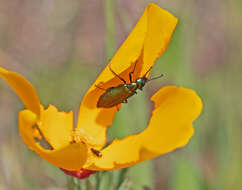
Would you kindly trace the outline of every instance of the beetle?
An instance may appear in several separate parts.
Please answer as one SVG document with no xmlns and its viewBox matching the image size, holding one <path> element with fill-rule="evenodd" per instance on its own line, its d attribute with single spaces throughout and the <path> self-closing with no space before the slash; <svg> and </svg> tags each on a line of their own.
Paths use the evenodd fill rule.
<svg viewBox="0 0 242 190">
<path fill-rule="evenodd" d="M 102 153 L 99 151 L 93 148 L 91 148 L 92 153 L 96 156 L 98 157 L 102 157 Z"/>
<path fill-rule="evenodd" d="M 149 79 L 147 78 L 147 74 L 151 71 L 152 67 L 140 78 L 137 78 L 136 81 L 133 81 L 132 79 L 132 75 L 134 72 L 136 67 L 136 63 L 135 63 L 133 71 L 132 70 L 129 74 L 129 77 L 130 83 L 127 83 L 125 80 L 112 70 L 110 63 L 109 66 L 110 71 L 124 83 L 114 87 L 111 87 L 107 89 L 102 88 L 97 85 L 95 85 L 96 87 L 100 89 L 105 90 L 105 94 L 104 92 L 99 98 L 97 105 L 98 108 L 110 108 L 114 106 L 116 106 L 122 103 L 127 103 L 127 99 L 137 93 L 136 91 L 137 89 L 142 90 L 146 83 L 152 80 L 160 78 L 163 76 L 162 74 L 159 76 Z"/>
</svg>

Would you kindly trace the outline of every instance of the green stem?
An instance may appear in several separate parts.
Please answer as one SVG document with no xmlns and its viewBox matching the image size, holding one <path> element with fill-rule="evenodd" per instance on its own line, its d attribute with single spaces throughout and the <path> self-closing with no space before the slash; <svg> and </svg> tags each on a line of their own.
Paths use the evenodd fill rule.
<svg viewBox="0 0 242 190">
<path fill-rule="evenodd" d="M 74 179 L 73 177 L 69 177 L 68 175 L 67 180 L 67 189 L 70 190 L 75 190 L 75 186 Z"/>
<path fill-rule="evenodd" d="M 75 185 L 77 190 L 81 190 L 82 188 L 81 184 L 82 180 L 78 179 L 77 178 Z"/>
<path fill-rule="evenodd" d="M 86 179 L 86 190 L 91 190 L 91 185 L 89 179 Z"/>
<path fill-rule="evenodd" d="M 116 188 L 119 189 L 117 188 L 121 188 L 120 187 L 125 180 L 126 174 L 128 170 L 128 168 L 125 168 L 121 170 L 119 176 Z"/>
<path fill-rule="evenodd" d="M 98 172 L 95 174 L 96 180 L 96 190 L 100 190 L 101 179 L 100 172 Z"/>
</svg>

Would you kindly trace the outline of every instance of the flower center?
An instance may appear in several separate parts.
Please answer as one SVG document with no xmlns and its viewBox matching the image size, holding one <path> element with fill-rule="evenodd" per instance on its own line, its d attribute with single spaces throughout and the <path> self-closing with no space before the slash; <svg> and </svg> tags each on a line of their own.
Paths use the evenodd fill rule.
<svg viewBox="0 0 242 190">
<path fill-rule="evenodd" d="M 101 151 L 98 150 L 91 144 L 87 142 L 91 142 L 91 139 L 90 138 L 86 138 L 82 131 L 73 131 L 72 134 L 72 139 L 71 143 L 77 143 L 81 142 L 87 145 L 88 146 L 88 150 L 89 154 L 91 154 L 97 157 L 102 157 L 102 155 Z"/>
</svg>

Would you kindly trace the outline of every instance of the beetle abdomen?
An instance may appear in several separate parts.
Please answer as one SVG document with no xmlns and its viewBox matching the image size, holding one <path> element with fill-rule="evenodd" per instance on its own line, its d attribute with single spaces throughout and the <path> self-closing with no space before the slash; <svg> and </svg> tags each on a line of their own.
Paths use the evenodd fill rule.
<svg viewBox="0 0 242 190">
<path fill-rule="evenodd" d="M 115 106 L 122 103 L 131 96 L 135 94 L 135 90 L 133 89 L 131 89 L 130 85 L 126 85 L 126 84 L 124 85 L 120 85 L 116 87 L 112 87 L 108 89 L 105 93 L 101 95 L 98 101 L 97 106 L 97 107 L 101 107 L 108 108 Z"/>
</svg>

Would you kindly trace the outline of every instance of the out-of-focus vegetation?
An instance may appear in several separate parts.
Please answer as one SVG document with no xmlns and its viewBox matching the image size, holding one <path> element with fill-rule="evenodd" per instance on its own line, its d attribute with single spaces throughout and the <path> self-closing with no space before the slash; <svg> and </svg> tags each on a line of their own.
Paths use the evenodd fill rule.
<svg viewBox="0 0 242 190">
<path fill-rule="evenodd" d="M 154 81 L 145 87 L 145 91 L 130 99 L 129 103 L 123 106 L 116 116 L 114 124 L 108 131 L 110 139 L 114 137 L 122 138 L 128 134 L 137 132 L 146 127 L 152 108 L 149 98 L 153 93 L 161 87 L 168 84 L 174 84 L 194 89 L 202 97 L 204 108 L 202 115 L 195 123 L 195 134 L 188 146 L 182 149 L 147 162 L 131 167 L 128 171 L 133 188 L 138 190 L 148 186 L 152 189 L 173 190 L 242 190 L 242 153 L 241 148 L 242 140 L 242 90 L 241 86 L 242 78 L 242 53 L 242 40 L 241 36 L 242 26 L 242 4 L 240 0 L 215 0 L 159 1 L 154 2 L 173 13 L 179 18 L 179 22 L 170 45 L 164 54 L 157 62 L 151 75 L 165 74 L 164 78 Z M 72 109 L 77 113 L 82 97 L 120 45 L 134 25 L 146 6 L 151 1 L 139 0 L 113 0 L 97 1 L 71 0 L 43 0 L 39 1 L 27 0 L 0 0 L 0 66 L 19 72 L 30 80 L 38 91 L 41 101 L 44 105 L 53 104 L 65 111 Z M 44 161 L 25 146 L 18 133 L 17 120 L 17 112 L 24 107 L 16 96 L 5 83 L 1 80 L 0 90 L 0 190 L 9 189 L 13 190 L 44 189 L 51 190 L 67 188 L 67 178 L 59 169 Z M 112 171 L 113 180 L 121 171 Z M 103 183 L 108 182 L 105 178 L 109 174 L 105 172 Z"/>
</svg>

